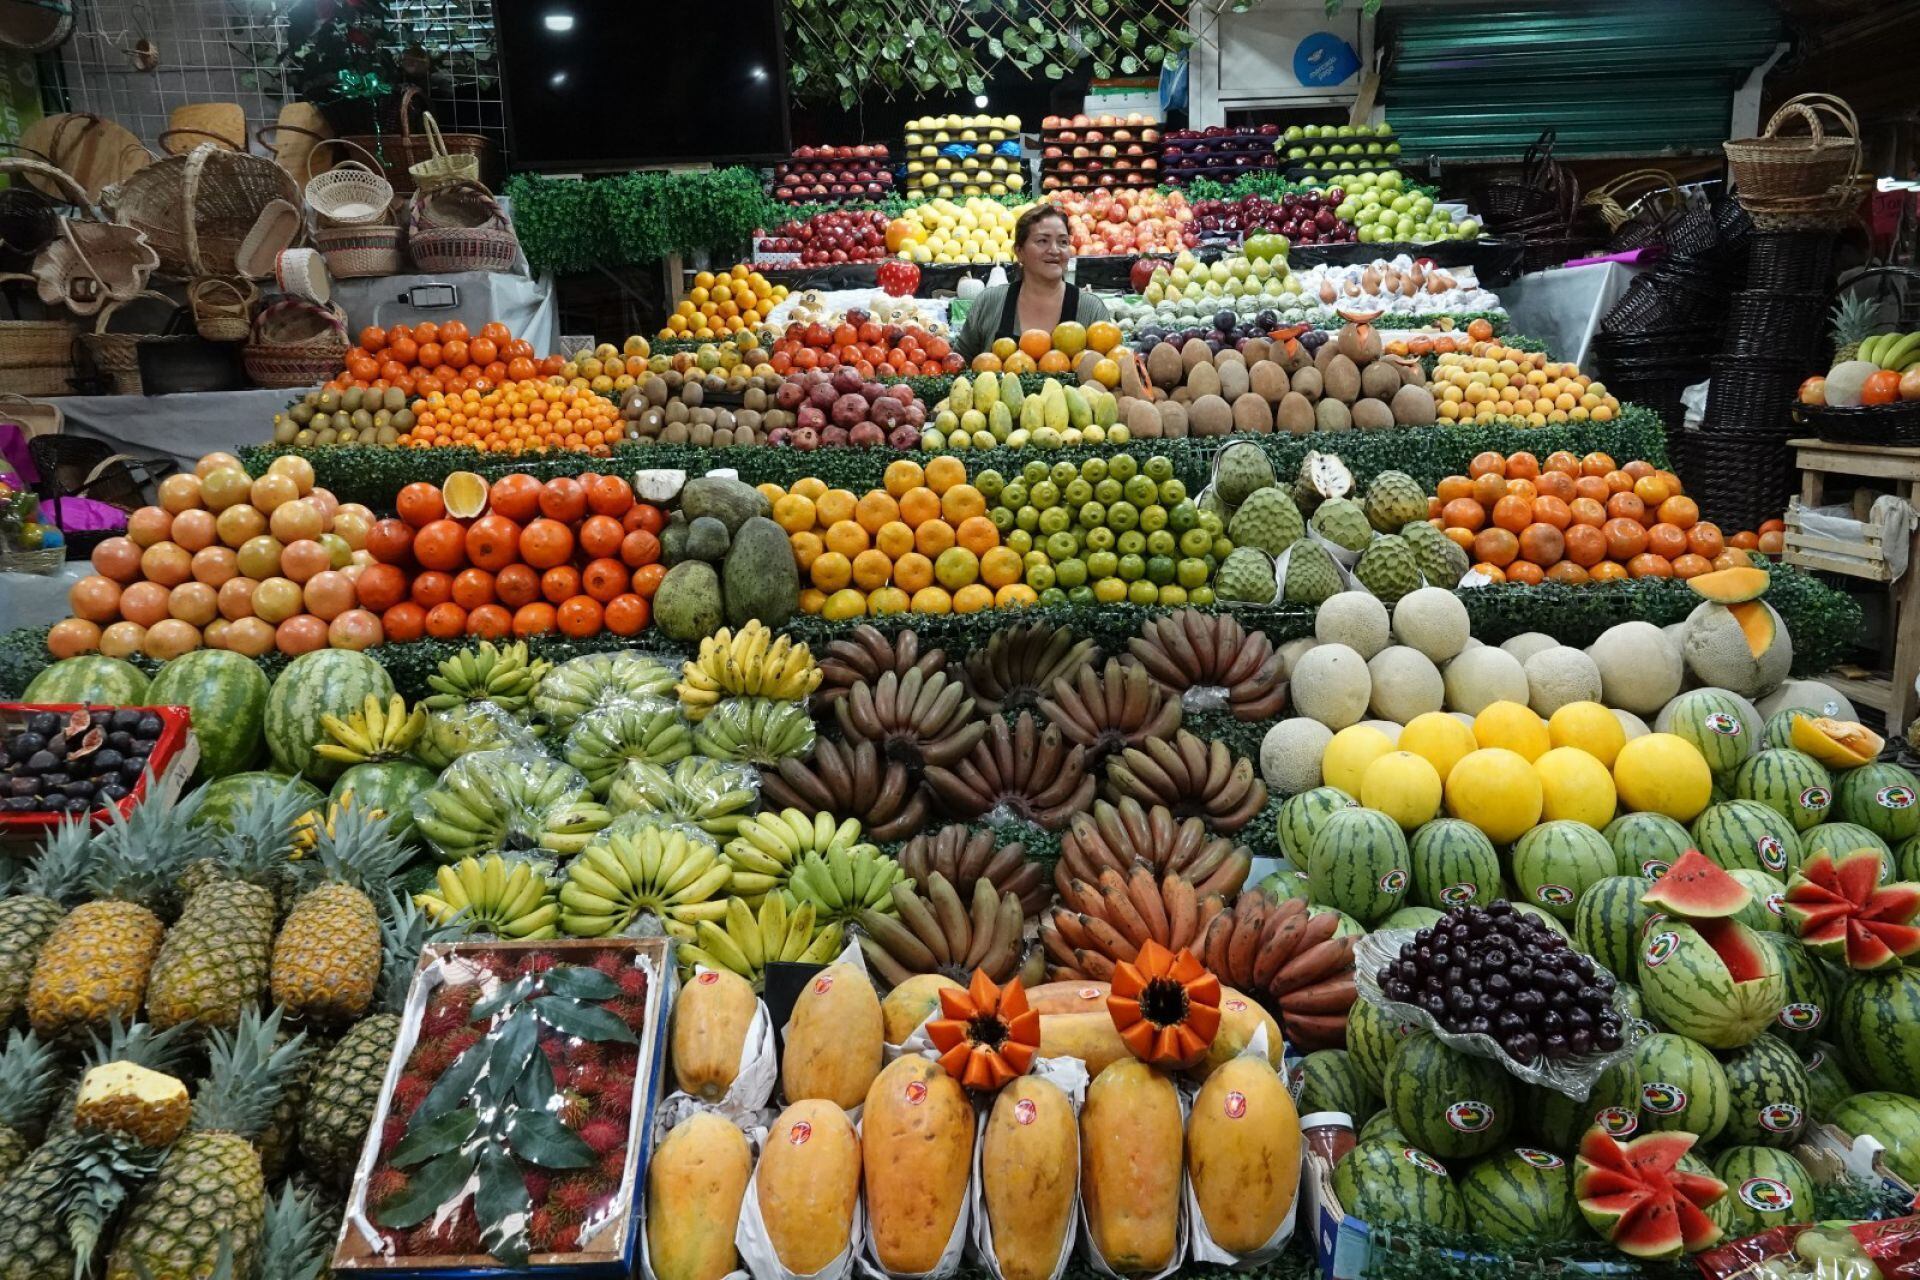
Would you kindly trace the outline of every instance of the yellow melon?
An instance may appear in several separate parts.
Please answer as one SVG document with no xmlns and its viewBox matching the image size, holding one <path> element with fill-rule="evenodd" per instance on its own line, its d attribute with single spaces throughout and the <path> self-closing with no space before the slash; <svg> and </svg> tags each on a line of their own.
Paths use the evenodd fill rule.
<svg viewBox="0 0 1920 1280">
<path fill-rule="evenodd" d="M 1542 820 L 1546 821 L 1569 820 L 1581 822 L 1596 829 L 1604 828 L 1613 819 L 1617 805 L 1615 784 L 1609 770 L 1595 757 L 1575 747 L 1558 747 L 1547 752 L 1534 761 L 1534 769 L 1540 780 L 1543 794 Z"/>
<path fill-rule="evenodd" d="M 1712 773 L 1699 751 L 1677 734 L 1651 733 L 1628 741 L 1615 760 L 1613 775 L 1620 803 L 1632 811 L 1661 813 L 1680 822 L 1689 822 L 1711 803 Z"/>
<path fill-rule="evenodd" d="M 1538 823 L 1545 798 L 1540 778 L 1526 758 L 1505 748 L 1483 748 L 1463 757 L 1448 776 L 1445 791 L 1445 802 L 1448 813 L 1479 828 L 1494 844 L 1510 844 Z"/>
</svg>

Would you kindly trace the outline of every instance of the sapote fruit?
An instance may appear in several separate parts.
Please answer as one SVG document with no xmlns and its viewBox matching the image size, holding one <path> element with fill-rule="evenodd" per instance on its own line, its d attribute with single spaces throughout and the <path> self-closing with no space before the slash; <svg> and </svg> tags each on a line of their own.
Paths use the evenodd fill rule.
<svg viewBox="0 0 1920 1280">
<path fill-rule="evenodd" d="M 1727 1193 L 1725 1182 L 1676 1167 L 1696 1142 L 1695 1135 L 1679 1132 L 1654 1133 L 1623 1144 L 1596 1126 L 1583 1137 L 1575 1165 L 1575 1192 L 1581 1213 L 1593 1230 L 1611 1241 L 1622 1252 L 1642 1259 L 1668 1259 L 1710 1247 L 1723 1233 L 1704 1210 Z"/>
<path fill-rule="evenodd" d="M 1785 894 L 1784 913 L 1809 951 L 1861 971 L 1897 968 L 1905 958 L 1920 951 L 1920 928 L 1911 923 L 1920 911 L 1920 885 L 1903 882 L 1883 885 L 1884 864 L 1878 850 L 1862 849 L 1836 859 L 1828 852 L 1811 859 L 1792 879 Z"/>
<path fill-rule="evenodd" d="M 1750 904 L 1752 895 L 1744 885 L 1696 849 L 1688 849 L 1641 897 L 1644 906 L 1691 920 L 1723 919 L 1737 915 Z"/>
</svg>

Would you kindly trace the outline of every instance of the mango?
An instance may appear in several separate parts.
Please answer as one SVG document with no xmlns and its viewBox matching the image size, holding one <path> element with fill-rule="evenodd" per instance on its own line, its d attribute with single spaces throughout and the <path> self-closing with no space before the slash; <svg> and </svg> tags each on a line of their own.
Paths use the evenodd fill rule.
<svg viewBox="0 0 1920 1280">
<path fill-rule="evenodd" d="M 1079 1133 L 1070 1098 L 1057 1086 L 1045 1079 L 1028 1076 L 1015 1079 L 997 1094 L 983 1135 L 981 1171 L 983 1199 L 992 1229 L 994 1254 L 1005 1280 L 1049 1280 L 1071 1226 L 1079 1158 Z"/>
<path fill-rule="evenodd" d="M 1062 395 L 1067 411 L 1067 426 L 1082 430 L 1092 423 L 1092 414 L 1086 398 L 1078 388 L 1069 386 L 1062 389 Z"/>
<path fill-rule="evenodd" d="M 948 399 L 948 406 L 955 414 L 963 414 L 973 408 L 972 386 L 964 375 L 955 378 L 950 388 Z"/>
<path fill-rule="evenodd" d="M 711 1112 L 693 1113 L 668 1133 L 653 1153 L 648 1164 L 648 1249 L 657 1280 L 718 1280 L 738 1266 L 734 1240 L 738 1216 L 752 1169 L 752 1152 L 739 1128 Z"/>
<path fill-rule="evenodd" d="M 989 410 L 1000 401 L 997 375 L 989 370 L 979 374 L 974 381 L 972 396 L 974 407 Z"/>
<path fill-rule="evenodd" d="M 932 1060 L 916 1055 L 898 1058 L 874 1078 L 862 1112 L 862 1158 L 869 1229 L 878 1263 L 888 1272 L 918 1274 L 935 1268 L 965 1207 L 970 1175 L 974 1125 L 973 1112 L 960 1085 Z"/>
<path fill-rule="evenodd" d="M 819 1271 L 848 1247 L 861 1186 L 861 1143 L 843 1109 L 831 1102 L 816 1099 L 796 1102 L 781 1113 L 770 1130 L 758 1165 L 756 1191 L 763 1222 L 778 1258 L 788 1270 L 804 1276 Z"/>
<path fill-rule="evenodd" d="M 1294 1200 L 1301 1169 L 1300 1121 L 1288 1089 L 1268 1062 L 1243 1055 L 1213 1070 L 1196 1096 L 1189 1120 L 1187 1148 L 1188 1172 L 1206 1228 L 1220 1246 L 1233 1253 L 1249 1253 L 1263 1246 L 1277 1230 Z"/>
<path fill-rule="evenodd" d="M 1176 1244 L 1182 1180 L 1183 1128 L 1178 1094 L 1170 1078 L 1130 1056 L 1101 1070 L 1089 1087 L 1081 1117 L 1082 1197 L 1090 1235 L 1110 1269 L 1122 1275 L 1160 1271 L 1171 1261 Z"/>
<path fill-rule="evenodd" d="M 810 981 L 795 1003 L 786 1037 L 782 1066 L 782 1088 L 788 1101 L 816 1098 L 831 1101 L 846 1110 L 859 1105 L 881 1067 L 884 1050 L 884 1025 L 879 998 L 867 976 L 854 966 L 839 962 L 824 969 Z"/>
<path fill-rule="evenodd" d="M 746 981 L 730 971 L 706 970 L 684 984 L 674 1005 L 670 1053 L 678 1088 L 709 1103 L 722 1099 L 737 1075 L 748 1031 L 759 1006 L 758 998 Z"/>
</svg>

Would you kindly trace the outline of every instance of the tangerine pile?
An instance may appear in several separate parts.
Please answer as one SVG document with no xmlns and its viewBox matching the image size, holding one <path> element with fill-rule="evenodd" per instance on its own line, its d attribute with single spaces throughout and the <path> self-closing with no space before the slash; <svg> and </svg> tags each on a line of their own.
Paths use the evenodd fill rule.
<svg viewBox="0 0 1920 1280">
<path fill-rule="evenodd" d="M 414 425 L 398 439 L 398 446 L 411 448 L 468 447 L 488 452 L 513 455 L 550 450 L 580 451 L 604 456 L 624 437 L 625 425 L 617 405 L 597 392 L 569 383 L 558 375 L 543 381 L 516 381 L 484 392 L 474 387 L 449 392 L 433 391 L 413 403 Z"/>
<path fill-rule="evenodd" d="M 429 321 L 410 327 L 402 325 L 387 329 L 370 324 L 359 331 L 358 344 L 347 352 L 342 373 L 326 385 L 342 391 L 352 388 L 383 390 L 395 386 L 409 396 L 472 389 L 485 391 L 511 380 L 527 380 L 559 373 L 566 362 L 556 355 L 538 359 L 531 343 L 513 337 L 504 323 L 487 323 L 476 336 L 459 320 L 440 323 Z"/>
<path fill-rule="evenodd" d="M 1063 321 L 1052 330 L 1032 329 L 1024 331 L 1018 340 L 1002 337 L 995 340 L 989 349 L 976 356 L 971 365 L 973 371 L 1017 374 L 1036 373 L 1054 375 L 1070 373 L 1084 352 L 1091 351 L 1104 358 L 1121 345 L 1122 335 L 1118 327 L 1107 320 L 1084 326 L 1075 321 Z M 1118 366 L 1110 360 L 1104 360 L 1112 369 L 1112 380 L 1108 382 L 1103 369 L 1096 375 L 1103 384 L 1112 387 L 1119 382 Z"/>
<path fill-rule="evenodd" d="M 1762 546 L 1760 535 L 1745 531 L 1727 539 L 1716 524 L 1701 520 L 1697 503 L 1685 493 L 1679 477 L 1640 459 L 1618 466 L 1608 454 L 1596 452 L 1580 457 L 1565 451 L 1550 454 L 1543 462 L 1524 450 L 1505 457 L 1491 450 L 1473 458 L 1467 475 L 1442 478 L 1428 504 L 1431 520 L 1470 555 L 1476 570 L 1497 582 L 1577 584 L 1645 577 L 1689 578 L 1713 569 L 1747 564 L 1744 550 Z"/>
<path fill-rule="evenodd" d="M 930 332 L 917 325 L 882 324 L 863 311 L 854 310 L 835 326 L 819 322 L 789 324 L 784 334 L 772 344 L 769 362 L 776 374 L 817 369 L 832 371 L 844 366 L 853 367 L 866 380 L 883 373 L 904 376 L 930 376 L 963 372 L 965 363 L 946 337 Z"/>
<path fill-rule="evenodd" d="M 693 339 L 708 340 L 751 329 L 764 322 L 777 304 L 788 296 L 787 286 L 770 284 L 760 273 L 738 263 L 728 271 L 720 274 L 704 271 L 695 274 L 693 285 L 679 303 L 658 336 L 665 339 Z"/>
<path fill-rule="evenodd" d="M 802 611 L 836 620 L 901 613 L 969 613 L 992 607 L 1017 607 L 1038 602 L 1036 593 L 1021 581 L 1025 567 L 1020 555 L 1002 544 L 982 492 L 967 482 L 964 464 L 952 457 L 938 457 L 923 466 L 906 458 L 889 463 L 882 488 L 858 495 L 808 476 L 786 489 L 770 484 L 758 486 L 773 504 L 773 517 L 788 533 L 805 585 L 800 600 Z"/>
<path fill-rule="evenodd" d="M 397 517 L 374 522 L 364 541 L 371 560 L 354 582 L 360 608 L 378 615 L 387 641 L 536 635 L 556 631 L 577 639 L 608 631 L 627 637 L 645 629 L 651 620 L 651 600 L 665 574 L 658 535 L 666 523 L 662 509 L 637 500 L 626 479 L 592 473 L 543 481 L 523 473 L 506 474 L 490 485 L 473 473 L 454 473 L 443 487 L 420 481 L 408 485 L 396 496 Z"/>
<path fill-rule="evenodd" d="M 1619 402 L 1604 385 L 1579 372 L 1577 364 L 1548 362 L 1544 353 L 1530 353 L 1492 342 L 1476 342 L 1465 352 L 1454 351 L 1439 355 L 1430 381 L 1440 420 L 1482 423 L 1504 420 L 1535 427 L 1562 423 L 1612 420 L 1621 411 Z"/>
</svg>

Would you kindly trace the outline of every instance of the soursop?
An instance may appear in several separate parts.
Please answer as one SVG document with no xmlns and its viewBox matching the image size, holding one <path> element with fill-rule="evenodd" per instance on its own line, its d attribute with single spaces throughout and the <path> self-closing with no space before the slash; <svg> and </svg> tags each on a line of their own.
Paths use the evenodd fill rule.
<svg viewBox="0 0 1920 1280">
<path fill-rule="evenodd" d="M 1421 575 L 1432 585 L 1452 587 L 1468 572 L 1471 564 L 1466 551 L 1425 520 L 1416 520 L 1404 526 L 1399 532 L 1411 548 Z"/>
<path fill-rule="evenodd" d="M 1389 606 L 1424 584 L 1413 550 L 1404 538 L 1398 535 L 1388 534 L 1376 538 L 1362 554 L 1353 571 L 1355 579 L 1369 592 Z"/>
<path fill-rule="evenodd" d="M 1310 605 L 1316 607 L 1344 589 L 1338 566 L 1325 548 L 1307 539 L 1302 539 L 1294 544 L 1290 550 L 1286 572 L 1283 597 L 1285 603 Z"/>
<path fill-rule="evenodd" d="M 1377 475 L 1366 492 L 1365 507 L 1367 516 L 1374 529 L 1382 533 L 1393 533 L 1411 521 L 1423 519 L 1429 514 L 1427 498 L 1421 486 L 1404 472 L 1389 470 Z"/>
<path fill-rule="evenodd" d="M 1224 601 L 1264 604 L 1272 603 L 1276 593 L 1276 586 L 1273 560 L 1268 554 L 1254 547 L 1236 547 L 1221 564 L 1215 575 L 1214 586 L 1217 598 Z"/>
<path fill-rule="evenodd" d="M 1258 490 L 1275 485 L 1275 476 L 1270 460 L 1258 445 L 1247 442 L 1240 442 L 1229 446 L 1220 453 L 1216 465 L 1215 485 L 1225 503 L 1236 508 Z"/>
<path fill-rule="evenodd" d="M 1228 536 L 1235 545 L 1256 547 L 1275 557 L 1305 534 L 1305 521 L 1290 496 L 1279 488 L 1269 487 L 1256 490 L 1238 509 L 1228 527 Z"/>
<path fill-rule="evenodd" d="M 1311 451 L 1303 459 L 1295 481 L 1293 494 L 1296 504 L 1304 514 L 1311 515 L 1325 499 L 1344 497 L 1353 491 L 1354 481 L 1351 472 L 1337 455 Z"/>
<path fill-rule="evenodd" d="M 1311 524 L 1316 533 L 1328 541 L 1346 550 L 1356 552 L 1365 550 L 1373 535 L 1373 530 L 1360 504 L 1347 498 L 1329 498 L 1322 503 L 1312 516 Z"/>
</svg>

